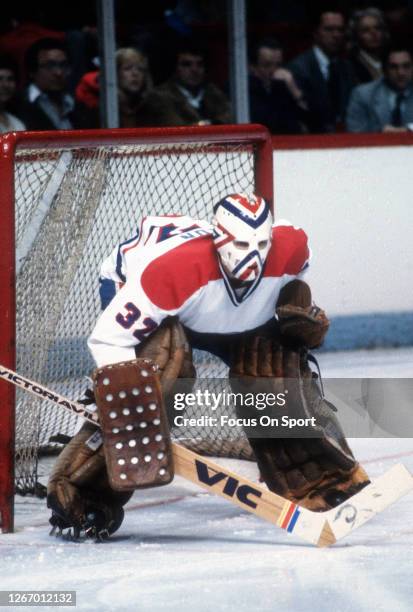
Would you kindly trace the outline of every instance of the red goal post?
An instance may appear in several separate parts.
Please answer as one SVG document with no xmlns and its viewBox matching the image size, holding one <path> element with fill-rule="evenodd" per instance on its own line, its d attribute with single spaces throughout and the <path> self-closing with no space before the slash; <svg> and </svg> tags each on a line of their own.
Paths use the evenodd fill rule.
<svg viewBox="0 0 413 612">
<path fill-rule="evenodd" d="M 83 209 L 98 191 L 92 181 L 97 175 L 102 197 L 112 198 L 111 204 L 114 218 L 123 209 L 121 193 L 137 194 L 136 200 L 142 200 L 141 209 L 129 210 L 136 226 L 139 216 L 156 213 L 161 214 L 180 213 L 209 215 L 208 210 L 216 193 L 223 195 L 231 190 L 241 191 L 252 188 L 273 204 L 273 188 L 272 145 L 270 135 L 262 126 L 254 125 L 235 126 L 39 132 L 16 132 L 1 136 L 0 195 L 2 218 L 0 225 L 0 241 L 2 252 L 0 260 L 1 302 L 0 333 L 0 363 L 40 382 L 47 383 L 44 372 L 49 368 L 50 355 L 58 349 L 49 342 L 40 371 L 31 368 L 37 354 L 35 347 L 26 364 L 19 369 L 18 351 L 24 352 L 24 342 L 31 346 L 37 343 L 31 339 L 33 328 L 39 326 L 40 343 L 44 333 L 41 320 L 52 293 L 32 311 L 34 297 L 45 293 L 51 282 L 44 269 L 50 272 L 52 278 L 54 259 L 38 250 L 39 267 L 27 271 L 31 250 L 36 260 L 36 239 L 44 227 L 46 218 L 58 200 L 58 209 L 68 208 L 60 223 L 67 224 L 74 236 L 84 233 L 82 248 L 87 241 L 97 208 L 84 213 Z M 15 487 L 15 394 L 13 386 L 0 380 L 0 532 L 13 531 L 13 502 Z M 106 173 L 109 167 L 112 176 L 127 175 L 128 183 L 120 183 L 113 194 Z M 36 422 L 33 436 L 38 438 L 41 427 L 38 409 L 30 408 L 29 417 Z M 150 212 L 146 208 L 144 190 L 159 190 L 150 205 Z M 32 281 L 34 294 L 17 299 L 22 306 L 16 305 L 16 286 L 22 295 Z M 32 443 L 26 439 L 27 421 L 23 421 L 22 457 Z M 73 211 L 71 198 L 81 198 L 82 191 L 86 193 L 79 207 L 80 217 Z M 63 292 L 68 291 L 77 269 L 73 266 L 71 279 L 57 285 Z M 149 158 L 158 163 L 162 156 L 162 166 L 140 170 Z M 111 243 L 103 231 L 98 240 L 107 248 L 117 243 L 116 239 Z M 73 340 L 69 333 L 56 344 L 66 349 Z M 49 194 L 48 208 L 39 221 L 37 213 L 45 207 L 45 193 Z M 20 232 L 22 245 L 16 269 L 16 250 Z M 182 208 L 188 201 L 195 202 L 204 209 Z M 89 215 L 89 224 L 79 229 L 77 224 Z M 70 154 L 70 162 L 60 163 L 63 153 Z M 133 173 L 122 166 L 129 157 Z M 83 167 L 93 158 L 94 162 L 86 172 Z M 224 158 L 228 168 L 228 175 L 224 174 Z M 48 242 L 58 241 L 51 233 Z M 165 202 L 172 206 L 172 210 L 165 210 Z M 66 180 L 66 193 L 60 194 Z M 101 196 L 96 194 L 96 208 Z M 29 199 L 31 208 L 29 216 L 27 209 Z M 21 321 L 15 324 L 19 312 Z M 72 195 L 77 187 L 80 194 Z M 61 375 L 56 374 L 55 379 L 60 381 Z M 56 313 L 56 321 L 63 315 Z M 67 252 L 72 252 L 68 243 Z"/>
</svg>

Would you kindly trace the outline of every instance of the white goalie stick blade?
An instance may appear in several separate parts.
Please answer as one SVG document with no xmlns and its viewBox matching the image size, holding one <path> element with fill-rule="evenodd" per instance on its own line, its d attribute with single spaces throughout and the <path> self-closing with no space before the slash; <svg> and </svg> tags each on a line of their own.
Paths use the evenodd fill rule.
<svg viewBox="0 0 413 612">
<path fill-rule="evenodd" d="M 335 508 L 325 512 L 315 512 L 302 507 L 266 489 L 258 484 L 215 463 L 208 457 L 204 457 L 177 444 L 171 443 L 176 474 L 233 503 L 247 511 L 283 529 L 300 537 L 307 542 L 320 547 L 331 545 L 368 521 L 391 504 L 413 489 L 413 477 L 402 464 L 396 465 L 359 492 Z M 0 378 L 32 393 L 42 399 L 48 400 L 97 425 L 97 414 L 89 412 L 82 405 L 72 401 L 48 389 L 42 385 L 20 376 L 16 372 L 0 365 Z M 97 432 L 93 435 L 95 444 L 99 442 Z"/>
<path fill-rule="evenodd" d="M 386 472 L 372 482 L 358 493 L 353 496 L 335 508 L 322 514 L 328 517 L 328 521 L 335 538 L 337 540 L 342 538 L 371 519 L 386 508 L 413 489 L 413 477 L 403 464 L 397 464 L 392 467 Z"/>
</svg>

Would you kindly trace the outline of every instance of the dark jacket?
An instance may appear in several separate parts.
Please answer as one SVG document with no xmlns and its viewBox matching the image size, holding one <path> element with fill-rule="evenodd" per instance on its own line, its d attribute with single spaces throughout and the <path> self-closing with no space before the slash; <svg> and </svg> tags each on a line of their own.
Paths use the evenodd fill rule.
<svg viewBox="0 0 413 612">
<path fill-rule="evenodd" d="M 272 134 L 295 134 L 303 132 L 303 126 L 300 120 L 304 114 L 298 106 L 285 83 L 279 79 L 272 80 L 270 89 L 268 90 L 264 87 L 260 79 L 254 76 L 250 76 L 249 83 L 250 113 L 250 118 L 251 122 L 261 124 L 267 127 Z"/>
<path fill-rule="evenodd" d="M 207 121 L 213 124 L 223 124 L 231 122 L 230 108 L 228 99 L 220 89 L 211 83 L 206 83 L 204 87 L 204 94 L 200 109 L 194 108 L 187 100 L 185 96 L 180 90 L 174 79 L 169 80 L 148 94 L 144 106 L 141 110 L 143 124 L 149 126 L 176 126 L 195 125 L 203 121 Z"/>
<path fill-rule="evenodd" d="M 335 132 L 337 124 L 344 122 L 346 108 L 350 92 L 353 86 L 353 77 L 349 62 L 340 58 L 336 59 L 336 69 L 338 85 L 338 107 L 337 114 L 335 113 L 327 82 L 321 71 L 313 49 L 310 49 L 297 57 L 287 66 L 292 72 L 299 88 L 301 89 L 309 109 L 308 122 L 309 131 L 313 133 Z"/>
<path fill-rule="evenodd" d="M 32 102 L 29 98 L 28 90 L 24 90 L 19 103 L 19 114 L 26 126 L 28 130 L 43 130 L 70 129 L 76 127 L 75 106 L 73 98 L 67 93 L 67 100 L 70 111 L 65 116 L 65 124 L 63 128 L 57 124 L 59 118 L 56 110 L 52 108 L 52 114 L 55 114 L 56 123 L 46 110 L 49 101 L 43 95 L 38 97 Z"/>
<path fill-rule="evenodd" d="M 359 52 L 357 48 L 351 51 L 349 56 L 349 60 L 353 73 L 353 77 L 355 85 L 366 83 L 379 78 L 382 76 L 382 70 L 376 70 L 372 67 L 367 64 L 363 57 Z"/>
<path fill-rule="evenodd" d="M 390 102 L 390 90 L 384 78 L 383 78 L 364 84 L 357 86 L 352 92 L 348 106 L 347 115 L 347 130 L 350 132 L 381 132 L 384 126 L 392 123 L 392 115 L 393 109 Z M 413 85 L 405 93 L 405 100 L 401 119 L 404 126 L 413 122 Z"/>
</svg>

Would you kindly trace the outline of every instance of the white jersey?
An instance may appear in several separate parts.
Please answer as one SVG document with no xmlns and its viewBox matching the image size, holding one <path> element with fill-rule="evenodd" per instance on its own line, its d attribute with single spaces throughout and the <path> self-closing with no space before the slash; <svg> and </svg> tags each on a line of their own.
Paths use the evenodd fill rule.
<svg viewBox="0 0 413 612">
<path fill-rule="evenodd" d="M 102 264 L 101 279 L 117 285 L 118 290 L 98 320 L 87 343 L 98 366 L 133 359 L 135 355 L 135 346 L 152 334 L 167 316 L 177 316 L 182 324 L 195 332 L 225 334 L 241 333 L 264 324 L 274 316 L 276 302 L 282 287 L 295 278 L 301 278 L 308 265 L 310 253 L 305 232 L 286 222 L 277 222 L 273 228 L 272 244 L 261 279 L 241 296 L 233 289 L 221 270 L 212 237 L 212 227 L 208 222 L 194 220 L 185 216 L 145 217 L 137 236 L 118 246 Z"/>
</svg>

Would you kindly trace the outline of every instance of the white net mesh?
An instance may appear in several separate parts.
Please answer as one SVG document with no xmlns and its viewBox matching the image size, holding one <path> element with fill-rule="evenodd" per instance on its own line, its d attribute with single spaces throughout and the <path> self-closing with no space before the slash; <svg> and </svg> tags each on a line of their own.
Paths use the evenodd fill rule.
<svg viewBox="0 0 413 612">
<path fill-rule="evenodd" d="M 84 376 L 89 375 L 94 365 L 86 347 L 86 340 L 100 311 L 97 280 L 100 263 L 116 244 L 135 234 L 141 217 L 150 214 L 187 214 L 195 218 L 210 219 L 213 204 L 228 192 L 253 190 L 255 186 L 255 151 L 253 145 L 222 144 L 105 146 L 86 148 L 19 149 L 16 155 L 15 175 L 16 207 L 17 303 L 17 372 L 42 383 L 70 398 L 79 398 L 87 386 Z M 27 491 L 35 488 L 37 456 L 40 448 L 48 447 L 50 436 L 59 433 L 72 434 L 76 426 L 76 418 L 49 404 L 43 403 L 22 391 L 18 391 L 16 417 L 16 485 L 18 490 Z M 199 441 L 198 450 L 229 456 L 250 456 L 250 447 L 236 437 L 233 441 Z M 211 378 L 226 377 L 226 367 L 217 359 L 200 352 L 196 354 L 198 376 Z"/>
</svg>

